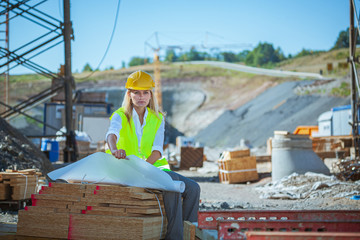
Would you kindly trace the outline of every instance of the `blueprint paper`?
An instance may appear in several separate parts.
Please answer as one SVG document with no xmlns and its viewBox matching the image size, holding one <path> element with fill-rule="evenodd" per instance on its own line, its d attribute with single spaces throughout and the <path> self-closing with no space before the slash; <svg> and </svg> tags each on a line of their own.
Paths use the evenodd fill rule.
<svg viewBox="0 0 360 240">
<path fill-rule="evenodd" d="M 157 189 L 161 190 L 178 192 L 182 193 L 185 189 L 185 184 L 181 181 L 175 181 L 166 173 L 149 163 L 133 155 L 127 156 L 129 160 L 123 159 L 118 159 L 109 154 L 101 152 L 97 152 L 67 166 L 48 173 L 49 178 L 53 180 L 64 180 L 68 182 L 74 181 L 79 182 L 83 182 L 109 184 L 118 184 L 137 187 Z"/>
</svg>

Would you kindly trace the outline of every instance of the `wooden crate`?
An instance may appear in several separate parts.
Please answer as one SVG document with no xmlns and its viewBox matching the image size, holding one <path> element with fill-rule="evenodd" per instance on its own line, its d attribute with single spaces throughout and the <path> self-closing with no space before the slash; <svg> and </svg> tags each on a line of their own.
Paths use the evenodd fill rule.
<svg viewBox="0 0 360 240">
<path fill-rule="evenodd" d="M 245 157 L 237 158 L 226 160 L 218 160 L 219 168 L 219 176 L 220 182 L 229 184 L 234 183 L 238 183 L 250 181 L 258 180 L 258 174 L 256 166 L 256 156 L 249 156 Z"/>
<path fill-rule="evenodd" d="M 190 168 L 191 167 L 202 167 L 203 165 L 203 160 L 204 156 L 203 153 L 204 149 L 201 147 L 202 148 L 185 147 L 181 147 L 181 153 L 180 169 L 182 170 L 186 170 Z"/>
<path fill-rule="evenodd" d="M 229 151 L 227 151 L 223 152 L 223 154 L 222 159 L 227 160 L 238 158 L 251 156 L 250 155 L 250 149 L 244 149 L 246 150 Z"/>
</svg>

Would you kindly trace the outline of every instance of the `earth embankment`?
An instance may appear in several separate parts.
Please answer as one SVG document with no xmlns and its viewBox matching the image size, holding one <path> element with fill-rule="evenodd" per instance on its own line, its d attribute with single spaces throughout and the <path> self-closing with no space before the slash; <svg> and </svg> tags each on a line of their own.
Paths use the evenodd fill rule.
<svg viewBox="0 0 360 240">
<path fill-rule="evenodd" d="M 235 110 L 227 110 L 218 118 L 196 135 L 196 139 L 201 142 L 210 147 L 234 147 L 239 145 L 241 139 L 247 140 L 251 146 L 255 147 L 264 146 L 268 138 L 272 136 L 275 130 L 280 130 L 293 132 L 298 125 L 318 125 L 317 120 L 320 114 L 334 107 L 345 105 L 350 103 L 350 98 L 344 98 L 315 95 L 298 95 L 295 91 L 298 87 L 302 87 L 313 83 L 313 81 L 298 81 L 296 82 L 286 82 L 278 85 L 267 90 L 254 99 L 249 101 Z"/>
</svg>

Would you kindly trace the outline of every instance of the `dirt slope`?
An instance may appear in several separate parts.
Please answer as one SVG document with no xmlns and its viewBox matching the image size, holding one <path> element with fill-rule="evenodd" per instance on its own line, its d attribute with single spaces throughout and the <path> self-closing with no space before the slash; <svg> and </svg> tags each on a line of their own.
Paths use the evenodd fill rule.
<svg viewBox="0 0 360 240">
<path fill-rule="evenodd" d="M 342 98 L 312 95 L 306 95 L 300 96 L 296 94 L 294 90 L 298 87 L 314 83 L 311 81 L 299 81 L 297 82 L 286 82 L 269 89 L 254 99 L 234 110 L 227 110 L 217 119 L 196 135 L 196 139 L 207 146 L 214 147 L 224 146 L 229 147 L 234 147 L 239 145 L 241 139 L 249 140 L 251 146 L 257 147 L 265 145 L 268 138 L 272 136 L 275 130 L 281 130 L 293 132 L 298 125 L 317 125 L 318 116 L 322 113 L 329 110 L 333 107 L 349 104 L 350 102 L 349 98 Z"/>
</svg>

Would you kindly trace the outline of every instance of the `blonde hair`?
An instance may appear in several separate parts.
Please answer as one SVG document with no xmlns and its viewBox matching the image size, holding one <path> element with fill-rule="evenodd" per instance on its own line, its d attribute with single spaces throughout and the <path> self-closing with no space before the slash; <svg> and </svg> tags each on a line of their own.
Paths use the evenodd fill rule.
<svg viewBox="0 0 360 240">
<path fill-rule="evenodd" d="M 137 91 L 135 90 L 128 89 L 125 94 L 122 106 L 124 108 L 125 114 L 130 125 L 131 126 L 130 122 L 132 117 L 133 108 L 134 108 L 130 95 L 131 91 Z M 164 117 L 165 115 L 166 114 L 159 110 L 159 108 L 158 103 L 156 97 L 154 96 L 154 92 L 151 88 L 151 90 L 147 90 L 151 92 L 151 97 L 148 105 L 147 106 L 160 120 L 160 112 Z"/>
</svg>

